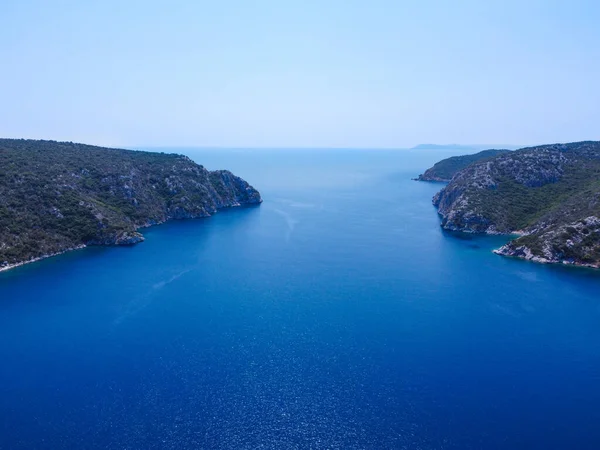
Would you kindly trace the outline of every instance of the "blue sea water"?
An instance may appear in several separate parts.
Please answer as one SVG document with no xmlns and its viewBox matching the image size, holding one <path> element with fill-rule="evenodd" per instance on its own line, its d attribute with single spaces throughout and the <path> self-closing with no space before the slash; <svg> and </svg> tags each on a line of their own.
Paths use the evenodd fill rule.
<svg viewBox="0 0 600 450">
<path fill-rule="evenodd" d="M 326 150 L 320 151 L 206 150 L 180 149 L 210 169 L 229 168 L 259 188 L 265 200 L 261 207 L 228 209 L 209 219 L 171 223 L 145 230 L 146 242 L 131 248 L 88 248 L 0 274 L 0 449 L 247 449 L 599 449 L 600 437 L 600 273 L 589 270 L 547 266 L 499 257 L 490 252 L 505 239 L 444 234 L 430 199 L 441 186 L 409 180 L 449 152 Z"/>
</svg>

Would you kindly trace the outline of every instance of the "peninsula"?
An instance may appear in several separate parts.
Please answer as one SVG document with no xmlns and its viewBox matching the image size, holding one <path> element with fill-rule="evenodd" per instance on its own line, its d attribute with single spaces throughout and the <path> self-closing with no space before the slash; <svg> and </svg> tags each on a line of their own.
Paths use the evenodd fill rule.
<svg viewBox="0 0 600 450">
<path fill-rule="evenodd" d="M 261 203 L 260 193 L 242 179 L 225 170 L 209 171 L 183 155 L 106 148 L 68 142 L 33 140 L 0 139 L 0 271 L 87 245 L 131 245 L 144 240 L 139 229 L 174 219 L 206 218 L 222 208 Z"/>
<path fill-rule="evenodd" d="M 504 234 L 516 234 L 521 235 L 494 252 L 498 254 L 546 263 L 561 263 L 600 268 L 600 142 L 586 141 L 577 143 L 545 145 L 506 152 L 474 162 L 454 173 L 448 185 L 435 195 L 433 201 L 442 219 L 441 224 L 444 229 L 473 233 Z"/>
</svg>

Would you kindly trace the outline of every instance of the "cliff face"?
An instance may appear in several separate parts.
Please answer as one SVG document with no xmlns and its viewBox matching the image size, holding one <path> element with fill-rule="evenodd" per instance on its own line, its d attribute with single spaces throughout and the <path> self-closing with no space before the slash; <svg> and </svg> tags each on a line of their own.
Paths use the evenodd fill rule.
<svg viewBox="0 0 600 450">
<path fill-rule="evenodd" d="M 237 205 L 257 204 L 262 201 L 259 193 L 245 181 L 225 170 L 211 172 L 182 155 L 166 154 L 103 148 L 79 144 L 42 141 L 0 139 L 0 267 L 18 263 L 86 245 L 129 245 L 144 240 L 138 229 L 170 220 L 208 217 L 220 209 Z"/>
<path fill-rule="evenodd" d="M 542 229 L 536 233 L 532 233 L 510 242 L 493 252 L 502 255 L 516 257 L 543 263 L 561 263 L 578 265 L 596 268 L 600 268 L 600 218 L 596 216 L 590 216 L 574 222 Z"/>
<path fill-rule="evenodd" d="M 468 155 L 451 157 L 438 162 L 432 167 L 427 170 L 416 179 L 420 181 L 449 182 L 454 175 L 459 171 L 465 168 L 474 162 L 488 159 L 501 154 L 509 152 L 509 150 L 499 150 L 491 149 Z"/>
<path fill-rule="evenodd" d="M 446 187 L 435 196 L 433 200 L 442 218 L 442 228 L 473 233 L 506 234 L 518 232 L 524 235 L 502 247 L 496 253 L 544 262 L 560 262 L 597 267 L 600 263 L 600 230 L 597 224 L 600 216 L 600 142 L 582 142 L 578 143 L 550 145 L 523 149 L 474 163 L 457 173 Z"/>
</svg>

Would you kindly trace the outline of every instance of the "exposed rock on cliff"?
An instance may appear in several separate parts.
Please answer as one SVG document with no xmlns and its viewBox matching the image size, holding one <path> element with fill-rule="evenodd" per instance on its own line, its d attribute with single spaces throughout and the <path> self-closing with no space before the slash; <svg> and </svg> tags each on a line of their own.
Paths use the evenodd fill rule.
<svg viewBox="0 0 600 450">
<path fill-rule="evenodd" d="M 477 233 L 500 234 L 521 233 L 525 235 L 500 248 L 496 253 L 544 262 L 558 262 L 598 267 L 600 263 L 600 231 L 597 223 L 600 216 L 600 142 L 581 142 L 577 143 L 549 145 L 523 149 L 499 155 L 487 160 L 476 162 L 455 174 L 450 183 L 432 199 L 442 218 L 442 227 L 449 230 Z"/>
<path fill-rule="evenodd" d="M 87 245 L 132 245 L 144 239 L 137 229 L 171 220 L 206 217 L 223 208 L 248 204 L 257 204 L 262 201 L 259 192 L 242 179 L 225 170 L 211 172 L 182 155 L 112 149 L 64 142 L 0 139 L 0 268 Z"/>
<path fill-rule="evenodd" d="M 596 268 L 600 268 L 600 218 L 596 216 L 591 216 L 572 223 L 542 229 L 537 232 L 526 235 L 510 242 L 493 252 L 502 255 L 516 257 L 543 263 L 559 263 L 579 265 Z"/>
</svg>

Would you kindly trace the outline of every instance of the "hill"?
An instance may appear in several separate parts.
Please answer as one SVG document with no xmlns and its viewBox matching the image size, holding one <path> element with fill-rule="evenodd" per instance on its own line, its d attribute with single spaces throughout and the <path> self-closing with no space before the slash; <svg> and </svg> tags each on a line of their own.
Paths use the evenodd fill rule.
<svg viewBox="0 0 600 450">
<path fill-rule="evenodd" d="M 451 157 L 443 160 L 437 163 L 422 174 L 418 176 L 417 181 L 448 182 L 458 172 L 474 162 L 490 158 L 509 151 L 510 150 L 499 150 L 491 149 L 489 150 L 485 150 L 475 154 Z"/>
<path fill-rule="evenodd" d="M 226 170 L 209 171 L 182 155 L 105 148 L 67 142 L 28 140 L 0 139 L 0 269 L 87 245 L 126 245 L 141 242 L 143 238 L 138 229 L 170 220 L 206 217 L 223 208 L 245 204 L 256 204 L 261 202 L 260 194 L 245 181 Z"/>
<path fill-rule="evenodd" d="M 600 142 L 587 141 L 567 144 L 557 144 L 526 148 L 473 163 L 455 174 L 450 183 L 433 198 L 442 219 L 442 227 L 449 230 L 497 234 L 521 233 L 521 237 L 510 242 L 495 252 L 503 255 L 519 257 L 543 262 L 564 263 L 600 267 Z"/>
</svg>

